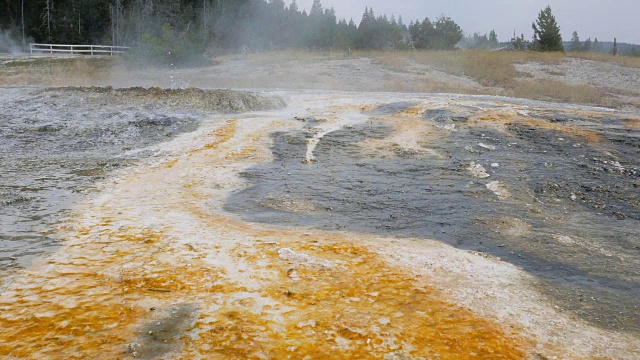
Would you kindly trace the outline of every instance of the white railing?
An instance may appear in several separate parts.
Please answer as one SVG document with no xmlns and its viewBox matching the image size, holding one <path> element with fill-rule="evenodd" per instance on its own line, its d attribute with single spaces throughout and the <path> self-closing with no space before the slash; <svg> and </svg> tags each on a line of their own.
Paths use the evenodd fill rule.
<svg viewBox="0 0 640 360">
<path fill-rule="evenodd" d="M 42 44 L 30 43 L 29 46 L 31 54 L 70 54 L 93 55 L 107 55 L 111 56 L 124 53 L 129 49 L 129 47 L 117 46 L 95 45 L 72 45 L 50 44 Z"/>
</svg>

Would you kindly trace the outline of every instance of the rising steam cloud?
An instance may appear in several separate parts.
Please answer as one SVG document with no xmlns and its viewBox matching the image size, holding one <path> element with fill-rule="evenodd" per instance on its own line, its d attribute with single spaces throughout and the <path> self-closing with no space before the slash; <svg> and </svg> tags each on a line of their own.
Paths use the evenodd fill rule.
<svg viewBox="0 0 640 360">
<path fill-rule="evenodd" d="M 0 53 L 4 53 L 17 54 L 23 53 L 23 50 L 19 40 L 15 39 L 9 31 L 0 30 Z"/>
</svg>

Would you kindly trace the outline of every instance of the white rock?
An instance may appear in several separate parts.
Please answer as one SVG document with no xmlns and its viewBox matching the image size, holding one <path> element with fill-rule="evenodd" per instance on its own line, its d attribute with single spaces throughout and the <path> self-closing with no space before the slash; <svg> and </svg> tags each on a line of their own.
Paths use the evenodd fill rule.
<svg viewBox="0 0 640 360">
<path fill-rule="evenodd" d="M 504 200 L 509 198 L 512 196 L 511 195 L 508 189 L 498 181 L 494 181 L 487 184 L 486 183 L 486 188 L 492 191 L 500 200 Z"/>
<path fill-rule="evenodd" d="M 488 145 L 483 143 L 478 143 L 478 146 L 485 149 L 490 150 L 495 150 L 496 148 L 496 147 L 492 145 Z"/>
<path fill-rule="evenodd" d="M 486 170 L 482 165 L 474 163 L 469 164 L 471 165 L 466 169 L 472 174 L 472 176 L 479 178 L 486 178 L 490 176 L 486 171 Z"/>
<path fill-rule="evenodd" d="M 562 244 L 569 245 L 577 244 L 576 243 L 576 241 L 570 237 L 565 235 L 555 235 L 553 236 L 555 240 Z"/>
</svg>

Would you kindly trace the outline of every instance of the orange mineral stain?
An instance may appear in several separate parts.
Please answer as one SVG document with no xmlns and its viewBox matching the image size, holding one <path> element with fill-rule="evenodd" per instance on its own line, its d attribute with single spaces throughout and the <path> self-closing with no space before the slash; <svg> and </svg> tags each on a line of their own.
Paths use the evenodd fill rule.
<svg viewBox="0 0 640 360">
<path fill-rule="evenodd" d="M 233 119 L 227 121 L 223 126 L 210 133 L 209 136 L 215 139 L 202 147 L 199 151 L 208 150 L 215 148 L 220 144 L 225 142 L 231 139 L 234 135 L 237 130 L 237 120 Z"/>
<path fill-rule="evenodd" d="M 171 167 L 148 168 L 112 189 L 108 198 L 90 205 L 78 216 L 77 223 L 64 227 L 66 242 L 61 250 L 11 281 L 0 295 L 0 358 L 37 358 L 92 359 L 133 358 L 138 347 L 150 343 L 147 328 L 177 305 L 188 304 L 193 310 L 194 322 L 175 336 L 179 345 L 164 356 L 183 359 L 319 359 L 334 358 L 361 359 L 398 358 L 469 359 L 474 358 L 523 359 L 533 345 L 526 335 L 456 305 L 429 285 L 429 278 L 418 278 L 402 269 L 393 266 L 363 246 L 360 237 L 349 233 L 307 232 L 246 223 L 218 211 L 219 195 L 208 190 L 228 178 L 216 178 L 230 168 L 234 170 L 251 155 L 266 157 L 270 123 L 247 132 L 237 121 L 230 121 L 210 134 L 209 144 L 171 162 Z M 193 169 L 201 178 L 177 175 Z M 217 171 L 210 171 L 213 158 Z"/>
<path fill-rule="evenodd" d="M 213 358 L 289 358 L 322 359 L 328 358 L 379 359 L 389 355 L 401 358 L 433 358 L 450 359 L 485 358 L 520 359 L 525 356 L 523 349 L 529 344 L 517 335 L 507 332 L 498 324 L 475 316 L 468 311 L 447 302 L 437 291 L 382 262 L 361 246 L 350 244 L 348 239 L 335 238 L 339 243 L 321 240 L 315 245 L 309 245 L 308 241 L 314 241 L 314 237 L 307 237 L 304 244 L 294 242 L 279 245 L 296 246 L 305 261 L 284 260 L 279 257 L 277 249 L 270 245 L 262 245 L 273 263 L 269 267 L 278 274 L 259 295 L 260 299 L 269 298 L 277 302 L 276 308 L 285 309 L 277 322 L 270 316 L 271 308 L 255 313 L 255 300 L 221 309 L 214 318 L 196 325 L 200 331 L 200 339 L 187 345 L 189 352 Z M 327 260 L 316 263 L 304 256 Z"/>
<path fill-rule="evenodd" d="M 596 143 L 600 142 L 601 138 L 600 134 L 595 131 L 585 129 L 581 129 L 576 126 L 571 126 L 549 122 L 549 121 L 531 119 L 519 122 L 521 124 L 537 128 L 556 131 L 561 132 L 567 135 L 579 138 L 588 143 Z"/>
<path fill-rule="evenodd" d="M 640 119 L 638 118 L 630 118 L 626 120 L 624 126 L 629 128 L 636 129 L 640 128 Z"/>
<path fill-rule="evenodd" d="M 565 134 L 569 136 L 576 137 L 589 143 L 598 143 L 601 139 L 600 134 L 595 131 L 583 128 L 576 124 L 569 125 L 551 122 L 547 120 L 530 117 L 526 117 L 511 110 L 500 109 L 498 110 L 484 110 L 481 114 L 471 117 L 475 124 L 481 124 L 485 122 L 504 125 L 517 124 L 525 125 L 533 128 L 557 131 Z"/>
</svg>

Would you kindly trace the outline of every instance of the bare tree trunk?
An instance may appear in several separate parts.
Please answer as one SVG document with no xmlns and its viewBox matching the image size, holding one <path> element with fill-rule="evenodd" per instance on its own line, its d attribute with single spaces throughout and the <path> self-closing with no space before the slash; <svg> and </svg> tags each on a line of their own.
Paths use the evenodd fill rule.
<svg viewBox="0 0 640 360">
<path fill-rule="evenodd" d="M 52 15 L 51 15 L 53 4 L 52 5 L 52 0 L 46 0 L 46 5 L 45 12 L 43 17 L 46 22 L 47 30 L 47 42 L 51 44 L 52 37 L 51 33 Z"/>
<path fill-rule="evenodd" d="M 114 10 L 113 5 L 109 4 L 111 23 L 112 41 L 112 46 L 115 46 L 116 44 L 115 31 L 114 14 Z"/>
<path fill-rule="evenodd" d="M 145 5 L 144 0 L 138 0 L 137 5 L 138 3 L 138 11 L 137 15 L 138 15 L 136 26 L 136 40 L 138 43 L 141 41 L 142 35 L 142 30 L 141 32 L 143 21 L 144 23 L 144 13 Z"/>
<path fill-rule="evenodd" d="M 206 33 L 207 23 L 207 13 L 206 6 L 207 0 L 203 0 L 203 22 L 205 31 Z"/>
<path fill-rule="evenodd" d="M 144 7 L 143 9 L 144 21 L 141 25 L 140 37 L 142 38 L 142 35 L 144 31 L 145 26 L 147 26 L 146 21 L 152 17 L 154 11 L 153 6 L 154 8 L 153 0 L 144 0 Z"/>
<path fill-rule="evenodd" d="M 207 10 L 207 1 L 209 0 L 203 0 L 203 33 L 205 41 L 205 45 L 207 43 L 209 31 L 208 33 L 208 26 L 207 21 L 209 17 L 209 14 Z"/>
<path fill-rule="evenodd" d="M 74 1 L 72 1 L 72 11 L 77 15 L 78 25 L 78 35 L 80 38 L 81 34 L 81 15 L 80 11 L 76 8 L 76 2 Z"/>
<path fill-rule="evenodd" d="M 116 46 L 120 45 L 120 31 L 121 13 L 121 8 L 122 6 L 120 0 L 116 0 L 116 30 L 117 42 Z"/>
<path fill-rule="evenodd" d="M 113 5 L 110 5 L 110 9 L 112 30 L 112 46 L 119 46 L 120 42 L 120 32 L 122 12 L 122 4 L 120 0 L 115 0 Z"/>
<path fill-rule="evenodd" d="M 9 22 L 9 24 L 7 24 L 9 29 L 14 30 L 17 26 L 17 19 L 14 18 L 14 15 L 12 11 L 12 5 L 13 1 L 9 0 L 5 0 L 6 7 L 4 11 L 6 11 L 6 16 Z"/>
<path fill-rule="evenodd" d="M 24 14 L 24 0 L 22 0 L 21 5 L 21 14 L 22 32 L 22 43 L 23 49 L 26 49 L 26 40 L 25 33 Z"/>
</svg>

